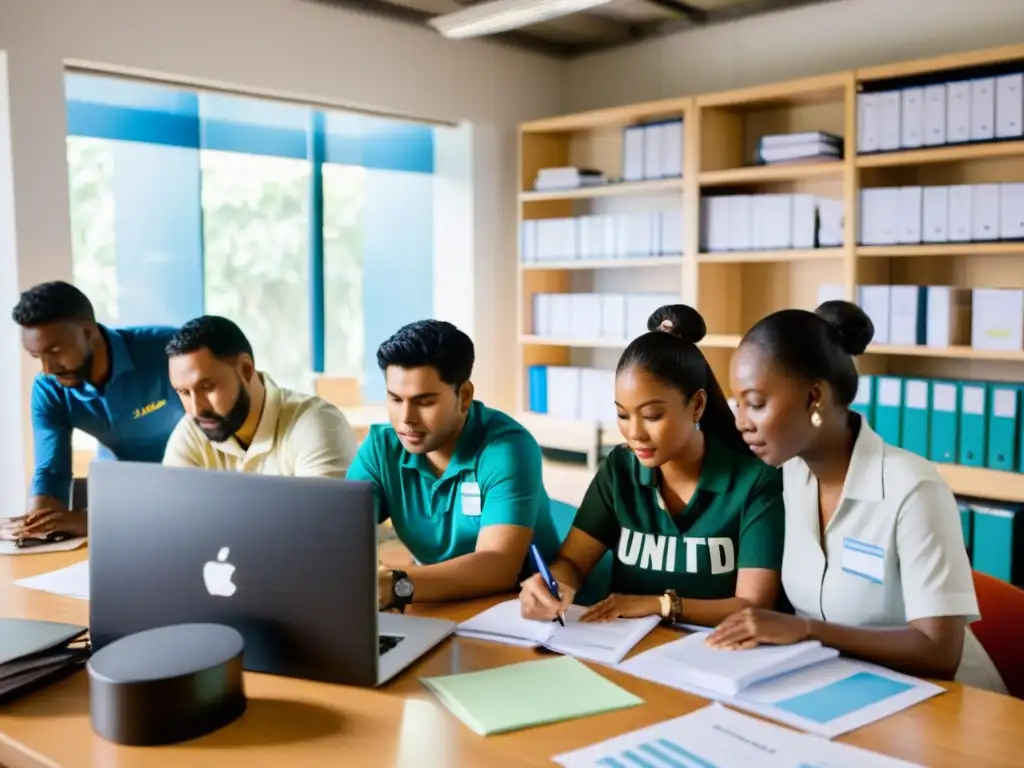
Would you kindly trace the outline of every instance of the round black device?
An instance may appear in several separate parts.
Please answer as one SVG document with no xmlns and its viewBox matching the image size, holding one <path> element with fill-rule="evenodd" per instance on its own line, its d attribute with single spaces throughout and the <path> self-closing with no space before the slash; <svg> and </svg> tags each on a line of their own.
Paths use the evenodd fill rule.
<svg viewBox="0 0 1024 768">
<path fill-rule="evenodd" d="M 243 685 L 243 638 L 236 630 L 217 624 L 182 624 L 147 630 L 121 638 L 93 654 L 87 665 L 90 679 L 90 710 L 92 726 L 97 735 L 117 744 L 139 746 L 170 744 L 201 736 L 229 724 L 245 711 L 247 702 Z"/>
</svg>

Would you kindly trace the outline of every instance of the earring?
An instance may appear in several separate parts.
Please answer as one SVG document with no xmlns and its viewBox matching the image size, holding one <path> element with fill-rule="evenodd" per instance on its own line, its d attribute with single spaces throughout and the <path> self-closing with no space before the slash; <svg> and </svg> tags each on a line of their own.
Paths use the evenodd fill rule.
<svg viewBox="0 0 1024 768">
<path fill-rule="evenodd" d="M 695 424 L 695 430 L 699 432 L 700 430 L 701 432 L 701 425 L 700 421 L 696 421 Z"/>
<path fill-rule="evenodd" d="M 810 420 L 811 423 L 814 428 L 819 428 L 822 424 L 822 418 L 819 411 L 815 410 L 811 415 Z"/>
</svg>

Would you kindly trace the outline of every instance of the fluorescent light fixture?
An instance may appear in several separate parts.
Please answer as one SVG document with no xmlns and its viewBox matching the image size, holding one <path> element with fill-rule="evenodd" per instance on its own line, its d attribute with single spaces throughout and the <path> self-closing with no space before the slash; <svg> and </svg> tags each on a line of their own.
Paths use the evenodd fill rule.
<svg viewBox="0 0 1024 768">
<path fill-rule="evenodd" d="M 605 4 L 611 0 L 493 0 L 489 2 L 483 2 L 455 12 L 430 19 L 429 23 L 444 36 L 450 38 L 467 38 L 487 35 L 519 28 L 554 18 L 569 15 Z"/>
</svg>

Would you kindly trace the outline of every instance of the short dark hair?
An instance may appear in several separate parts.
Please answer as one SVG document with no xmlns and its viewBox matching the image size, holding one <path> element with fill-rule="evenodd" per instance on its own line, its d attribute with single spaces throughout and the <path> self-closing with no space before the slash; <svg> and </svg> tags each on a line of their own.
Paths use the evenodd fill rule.
<svg viewBox="0 0 1024 768">
<path fill-rule="evenodd" d="M 377 362 L 382 372 L 392 365 L 407 369 L 428 366 L 436 369 L 442 381 L 457 388 L 470 379 L 475 359 L 474 345 L 469 336 L 449 322 L 430 319 L 411 323 L 401 328 L 378 347 Z"/>
<path fill-rule="evenodd" d="M 247 354 L 253 358 L 253 351 L 249 341 L 237 324 L 227 318 L 211 315 L 205 315 L 185 323 L 166 345 L 165 352 L 169 358 L 191 353 L 206 348 L 217 359 L 224 360 L 236 357 L 241 354 Z"/>
<path fill-rule="evenodd" d="M 57 322 L 95 322 L 95 314 L 92 304 L 85 294 L 72 284 L 62 281 L 53 281 L 40 284 L 22 293 L 18 302 L 12 312 L 13 321 L 23 327 L 32 327 Z"/>
<path fill-rule="evenodd" d="M 701 389 L 705 391 L 707 402 L 701 418 L 701 429 L 715 437 L 732 450 L 748 456 L 749 450 L 736 427 L 733 413 L 712 369 L 697 344 L 707 333 L 706 323 L 696 310 L 686 305 L 665 305 L 651 314 L 647 323 L 649 331 L 633 340 L 622 354 L 617 365 L 616 374 L 628 368 L 639 367 L 666 384 L 680 390 L 688 400 Z"/>
<path fill-rule="evenodd" d="M 824 381 L 829 383 L 835 391 L 838 402 L 845 407 L 854 401 L 858 388 L 858 373 L 852 357 L 863 354 L 874 335 L 874 326 L 867 314 L 857 305 L 842 300 L 832 300 L 821 304 L 813 313 L 805 310 L 789 309 L 778 311 L 762 319 L 747 332 L 740 343 L 755 345 L 786 373 L 800 377 L 808 381 Z"/>
</svg>

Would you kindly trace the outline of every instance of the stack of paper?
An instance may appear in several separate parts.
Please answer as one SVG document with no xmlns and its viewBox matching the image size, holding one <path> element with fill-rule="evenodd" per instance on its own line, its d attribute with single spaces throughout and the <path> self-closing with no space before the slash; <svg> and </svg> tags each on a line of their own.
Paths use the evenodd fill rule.
<svg viewBox="0 0 1024 768">
<path fill-rule="evenodd" d="M 19 586 L 47 592 L 61 596 L 87 600 L 89 596 L 89 565 L 87 560 L 65 568 L 31 577 L 23 578 L 14 583 Z"/>
<path fill-rule="evenodd" d="M 570 606 L 565 615 L 565 627 L 553 622 L 536 621 L 522 618 L 519 600 L 511 600 L 497 605 L 460 624 L 456 630 L 456 635 L 526 647 L 544 647 L 552 651 L 604 664 L 615 664 L 621 661 L 631 649 L 659 623 L 659 617 L 653 616 L 636 619 L 619 619 L 608 622 L 583 623 L 578 621 L 587 609 L 576 605 Z"/>
<path fill-rule="evenodd" d="M 914 764 L 854 747 L 808 736 L 737 713 L 716 704 L 689 714 L 578 750 L 552 758 L 565 768 L 603 768 L 607 766 L 687 766 L 730 768 L 915 768 Z"/>
<path fill-rule="evenodd" d="M 422 683 L 430 690 L 467 726 L 480 735 L 499 733 L 621 709 L 642 704 L 643 700 L 617 686 L 575 659 L 561 658 L 520 663 L 478 672 L 420 679 Z"/>
</svg>

